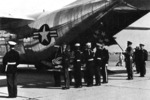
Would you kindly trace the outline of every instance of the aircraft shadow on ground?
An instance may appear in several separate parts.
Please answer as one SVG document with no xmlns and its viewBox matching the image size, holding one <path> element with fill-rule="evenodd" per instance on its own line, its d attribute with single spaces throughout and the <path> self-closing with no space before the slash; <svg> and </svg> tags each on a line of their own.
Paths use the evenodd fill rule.
<svg viewBox="0 0 150 100">
<path fill-rule="evenodd" d="M 38 88 L 51 89 L 62 89 L 63 85 L 64 87 L 64 82 L 61 82 L 61 86 L 57 87 L 55 87 L 53 82 L 47 82 L 49 81 L 45 82 L 32 82 L 24 84 L 18 84 L 21 85 L 21 88 Z M 74 83 L 71 83 L 70 87 L 73 87 L 74 85 Z"/>
<path fill-rule="evenodd" d="M 108 70 L 108 74 L 112 75 L 110 74 L 116 74 L 127 73 L 126 70 L 119 70 L 111 71 L 113 70 Z"/>
</svg>

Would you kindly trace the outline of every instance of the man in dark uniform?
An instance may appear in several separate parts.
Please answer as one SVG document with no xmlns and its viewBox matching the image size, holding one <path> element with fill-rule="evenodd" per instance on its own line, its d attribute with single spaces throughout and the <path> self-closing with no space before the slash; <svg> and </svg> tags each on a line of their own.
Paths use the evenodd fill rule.
<svg viewBox="0 0 150 100">
<path fill-rule="evenodd" d="M 94 53 L 91 48 L 91 42 L 89 42 L 86 44 L 87 48 L 84 52 L 84 57 L 86 65 L 86 74 L 87 86 L 93 86 L 93 81 L 94 67 Z"/>
<path fill-rule="evenodd" d="M 10 41 L 8 42 L 10 46 L 10 51 L 6 53 L 6 54 L 3 59 L 3 65 L 5 66 L 5 70 L 7 78 L 7 83 L 9 96 L 10 98 L 14 98 L 17 97 L 17 66 L 19 63 L 19 54 L 14 48 L 14 47 L 16 44 L 16 42 Z"/>
<path fill-rule="evenodd" d="M 148 55 L 147 50 L 144 49 L 144 44 L 140 44 L 139 56 L 139 60 L 140 72 L 140 76 L 143 77 L 145 76 L 146 72 L 146 62 L 148 58 Z"/>
<path fill-rule="evenodd" d="M 81 66 L 82 52 L 80 50 L 80 44 L 78 43 L 76 43 L 75 46 L 76 47 L 74 53 L 75 58 L 74 59 L 74 72 L 75 84 L 75 88 L 81 88 L 82 86 L 82 79 L 81 70 Z"/>
<path fill-rule="evenodd" d="M 64 43 L 62 47 L 62 63 L 64 75 L 65 85 L 66 86 L 61 89 L 69 89 L 70 87 L 70 82 L 69 73 L 68 69 L 70 64 L 70 52 L 66 43 Z"/>
<path fill-rule="evenodd" d="M 139 63 L 140 59 L 139 52 L 139 48 L 138 45 L 135 49 L 134 56 L 134 61 L 136 68 L 137 75 L 140 71 L 140 70 L 139 66 L 140 68 Z"/>
<path fill-rule="evenodd" d="M 94 69 L 95 75 L 96 84 L 94 85 L 98 86 L 101 85 L 101 66 L 102 62 L 101 59 L 102 61 L 101 56 L 102 56 L 101 51 L 101 44 L 97 43 L 96 44 L 97 46 L 95 54 L 95 65 Z"/>
<path fill-rule="evenodd" d="M 133 65 L 132 67 L 133 59 L 133 53 L 132 42 L 128 41 L 127 43 L 127 47 L 125 55 L 126 69 L 127 69 L 128 79 L 129 80 L 133 79 Z"/>
<path fill-rule="evenodd" d="M 101 62 L 102 71 L 103 81 L 102 83 L 108 83 L 108 74 L 107 70 L 109 57 L 109 53 L 107 49 L 104 47 L 104 43 L 101 43 L 101 52 L 100 50 L 101 54 L 101 58 L 100 56 L 101 60 L 102 64 Z"/>
</svg>

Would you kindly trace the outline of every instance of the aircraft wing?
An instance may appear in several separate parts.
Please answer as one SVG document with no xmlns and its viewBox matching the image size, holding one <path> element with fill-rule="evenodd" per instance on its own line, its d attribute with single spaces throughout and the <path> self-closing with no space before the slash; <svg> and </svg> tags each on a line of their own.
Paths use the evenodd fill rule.
<svg viewBox="0 0 150 100">
<path fill-rule="evenodd" d="M 34 21 L 34 19 L 33 18 L 21 17 L 14 17 L 10 15 L 11 16 L 0 16 L 0 30 L 8 30 L 8 31 L 13 29 L 17 29 L 16 28 L 24 26 Z"/>
<path fill-rule="evenodd" d="M 150 27 L 140 27 L 130 26 L 125 29 L 127 30 L 150 30 Z"/>
</svg>

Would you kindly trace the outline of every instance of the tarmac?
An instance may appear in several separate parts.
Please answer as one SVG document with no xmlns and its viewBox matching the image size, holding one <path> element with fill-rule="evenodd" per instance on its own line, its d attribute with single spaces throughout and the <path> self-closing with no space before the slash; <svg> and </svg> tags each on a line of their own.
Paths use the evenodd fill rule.
<svg viewBox="0 0 150 100">
<path fill-rule="evenodd" d="M 126 69 L 124 66 L 115 66 L 116 62 L 110 62 L 109 65 L 108 69 L 112 71 L 114 73 L 109 73 L 108 78 L 109 76 L 109 82 L 106 84 L 101 84 L 101 86 L 96 86 L 88 87 L 84 86 L 81 88 L 74 88 L 72 85 L 71 88 L 67 90 L 62 90 L 61 87 L 54 87 L 54 82 L 52 74 L 53 73 L 48 71 L 46 72 L 38 72 L 32 67 L 27 68 L 29 67 L 23 68 L 25 67 L 20 67 L 18 74 L 18 97 L 16 98 L 7 98 L 8 94 L 7 89 L 6 78 L 7 77 L 3 74 L 0 75 L 0 100 L 150 100 L 150 61 L 148 61 L 147 64 L 147 73 L 145 77 L 139 77 L 140 75 L 135 72 L 134 73 L 134 79 L 132 80 L 127 80 L 127 76 Z"/>
</svg>

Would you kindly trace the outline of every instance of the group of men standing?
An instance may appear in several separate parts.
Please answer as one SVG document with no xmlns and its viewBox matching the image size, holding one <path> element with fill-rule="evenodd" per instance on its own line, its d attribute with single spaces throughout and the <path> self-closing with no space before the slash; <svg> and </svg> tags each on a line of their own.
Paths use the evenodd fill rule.
<svg viewBox="0 0 150 100">
<path fill-rule="evenodd" d="M 91 42 L 87 42 L 89 43 L 86 43 L 85 47 L 82 51 L 81 48 L 81 44 L 79 43 L 75 43 L 74 48 L 72 51 L 73 53 L 73 70 L 73 74 L 75 81 L 75 88 L 81 88 L 82 86 L 82 78 L 84 75 L 84 79 L 87 84 L 88 87 L 95 85 L 97 86 L 101 85 L 101 74 L 103 77 L 103 83 L 108 83 L 108 79 L 107 70 L 109 55 L 107 48 L 106 50 L 103 43 L 96 43 L 96 45 L 95 52 L 92 47 L 92 43 Z M 62 56 L 62 69 L 64 77 L 65 85 L 66 86 L 62 88 L 65 89 L 69 89 L 70 87 L 70 81 L 68 67 L 69 69 L 71 54 L 70 56 L 71 52 L 70 49 L 67 49 L 68 44 L 63 44 L 61 52 L 62 53 L 58 56 Z M 56 86 L 60 86 L 60 78 L 60 74 L 57 72 L 54 73 L 55 83 Z M 85 65 L 85 71 L 81 71 L 82 68 L 81 68 L 84 63 Z M 93 84 L 93 79 L 94 81 L 93 76 L 95 76 L 95 82 L 97 83 Z M 59 82 L 59 85 L 57 85 L 56 84 L 58 84 Z M 58 76 L 59 78 L 57 78 Z"/>
<path fill-rule="evenodd" d="M 135 63 L 137 73 L 140 73 L 140 77 L 144 77 L 146 73 L 146 62 L 148 58 L 148 54 L 146 50 L 144 48 L 144 44 L 140 44 L 138 48 L 137 46 L 134 53 L 134 51 L 132 47 L 132 42 L 128 41 L 127 44 L 127 48 L 125 54 L 125 59 L 126 65 L 128 76 L 128 80 L 132 80 L 133 78 L 133 63 Z"/>
</svg>

